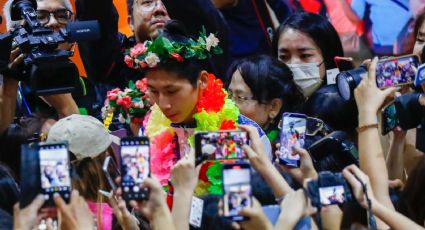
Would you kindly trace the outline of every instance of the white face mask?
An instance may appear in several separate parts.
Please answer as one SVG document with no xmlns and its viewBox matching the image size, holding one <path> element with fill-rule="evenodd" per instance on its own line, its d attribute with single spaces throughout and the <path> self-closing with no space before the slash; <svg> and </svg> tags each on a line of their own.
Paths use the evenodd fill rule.
<svg viewBox="0 0 425 230">
<path fill-rule="evenodd" d="M 322 85 L 323 81 L 320 76 L 320 63 L 306 63 L 304 64 L 287 64 L 287 65 L 291 70 L 293 73 L 295 83 L 300 87 L 304 95 L 304 96 L 308 98 L 310 96 Z"/>
</svg>

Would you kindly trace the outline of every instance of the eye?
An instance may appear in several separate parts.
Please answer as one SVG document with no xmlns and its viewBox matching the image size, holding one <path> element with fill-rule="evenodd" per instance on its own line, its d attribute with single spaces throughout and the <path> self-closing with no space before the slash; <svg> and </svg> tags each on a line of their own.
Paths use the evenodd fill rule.
<svg viewBox="0 0 425 230">
<path fill-rule="evenodd" d="M 288 60 L 289 60 L 289 56 L 288 55 L 280 54 L 278 57 L 278 59 L 284 62 Z"/>
<path fill-rule="evenodd" d="M 300 58 L 301 57 L 303 59 L 307 59 L 313 56 L 312 54 L 301 54 Z"/>
<path fill-rule="evenodd" d="M 416 42 L 421 43 L 425 42 L 424 39 L 420 38 L 416 38 Z"/>
</svg>

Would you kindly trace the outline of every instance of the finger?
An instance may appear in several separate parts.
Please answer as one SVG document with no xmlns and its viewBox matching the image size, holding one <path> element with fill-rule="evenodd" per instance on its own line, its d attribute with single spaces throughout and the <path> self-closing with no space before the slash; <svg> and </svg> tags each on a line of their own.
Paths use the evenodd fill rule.
<svg viewBox="0 0 425 230">
<path fill-rule="evenodd" d="M 31 208 L 32 212 L 38 212 L 38 211 L 42 206 L 44 204 L 45 200 L 43 195 L 39 194 L 32 202 L 29 206 Z"/>
<path fill-rule="evenodd" d="M 122 215 L 125 215 L 129 213 L 127 208 L 126 205 L 125 201 L 124 200 L 120 200 L 118 204 L 118 207 L 121 212 Z"/>
<path fill-rule="evenodd" d="M 376 87 L 376 66 L 378 61 L 378 57 L 374 57 L 372 61 L 369 66 L 368 73 L 368 78 L 367 78 L 369 83 L 375 85 Z"/>
<path fill-rule="evenodd" d="M 21 54 L 21 52 L 19 48 L 15 48 L 17 49 L 12 50 L 10 54 L 10 60 L 12 61 Z"/>
<path fill-rule="evenodd" d="M 393 87 L 389 87 L 391 88 L 388 88 L 382 91 L 385 97 L 386 98 L 395 93 L 396 91 L 397 93 L 397 88 Z"/>
<path fill-rule="evenodd" d="M 191 163 L 193 163 L 194 166 L 195 164 L 195 150 L 194 148 L 190 148 L 190 150 L 188 154 L 187 160 Z"/>
<path fill-rule="evenodd" d="M 55 193 L 53 197 L 54 202 L 56 206 L 61 212 L 65 212 L 67 208 L 67 205 L 60 195 L 57 193 Z M 72 196 L 71 194 L 71 198 L 72 200 Z M 75 198 L 74 199 L 75 201 Z"/>
<path fill-rule="evenodd" d="M 299 155 L 301 159 L 308 159 L 309 157 L 309 153 L 304 149 L 299 147 L 295 147 L 294 149 L 294 153 L 293 151 L 292 155 Z"/>
<path fill-rule="evenodd" d="M 345 168 L 342 172 L 343 175 L 345 179 L 346 179 L 353 189 L 356 188 L 360 188 L 361 186 L 360 182 L 357 179 L 351 171 L 347 168 Z"/>
<path fill-rule="evenodd" d="M 71 204 L 77 204 L 79 200 L 80 197 L 79 194 L 78 190 L 76 190 L 74 189 L 71 194 L 70 203 Z"/>
<path fill-rule="evenodd" d="M 234 222 L 233 221 L 231 225 L 232 229 L 237 230 L 238 230 L 242 229 L 239 223 Z"/>
<path fill-rule="evenodd" d="M 251 145 L 254 148 L 258 148 L 263 145 L 262 144 L 262 143 L 257 130 L 256 128 L 252 126 L 241 125 L 238 127 L 242 130 L 247 132 L 249 137 L 250 137 Z"/>
<path fill-rule="evenodd" d="M 53 230 L 53 220 L 50 218 L 48 218 L 46 222 L 46 229 L 49 230 Z"/>
<path fill-rule="evenodd" d="M 242 148 L 246 154 L 249 160 L 250 159 L 251 159 L 257 156 L 257 154 L 251 147 L 247 145 L 243 145 Z"/>
<path fill-rule="evenodd" d="M 139 211 L 140 209 L 139 203 L 135 202 L 137 201 L 131 200 L 129 203 L 130 207 L 131 207 L 136 210 Z"/>
</svg>

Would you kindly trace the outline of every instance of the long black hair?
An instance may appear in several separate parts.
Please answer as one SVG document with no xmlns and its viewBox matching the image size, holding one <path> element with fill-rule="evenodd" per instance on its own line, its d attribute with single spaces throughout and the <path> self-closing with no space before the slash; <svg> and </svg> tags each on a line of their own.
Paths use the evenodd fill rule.
<svg viewBox="0 0 425 230">
<path fill-rule="evenodd" d="M 334 61 L 334 56 L 344 56 L 344 54 L 341 41 L 336 31 L 329 21 L 320 15 L 306 12 L 299 12 L 293 14 L 286 19 L 278 28 L 273 39 L 274 54 L 277 58 L 278 52 L 278 42 L 281 35 L 286 29 L 291 28 L 299 31 L 305 34 L 312 39 L 315 43 L 320 49 L 323 56 L 324 61 L 326 69 L 332 69 L 337 67 Z"/>
<path fill-rule="evenodd" d="M 13 215 L 13 208 L 14 204 L 18 202 L 19 198 L 19 192 L 18 187 L 14 178 L 12 175 L 13 174 L 12 172 L 7 166 L 0 162 L 0 209 L 2 209 L 7 212 L 11 215 Z"/>
</svg>

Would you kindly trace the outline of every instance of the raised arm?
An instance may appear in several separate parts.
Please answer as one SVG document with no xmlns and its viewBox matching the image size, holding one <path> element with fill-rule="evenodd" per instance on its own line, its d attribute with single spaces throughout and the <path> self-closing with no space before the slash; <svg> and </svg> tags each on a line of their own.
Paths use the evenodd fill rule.
<svg viewBox="0 0 425 230">
<path fill-rule="evenodd" d="M 121 51 L 121 46 L 124 36 L 118 33 L 118 14 L 113 4 L 112 0 L 76 0 L 76 15 L 78 20 L 98 20 L 100 27 L 101 39 L 97 41 L 79 43 L 80 53 L 89 78 L 94 80 L 96 82 L 111 82 L 113 77 L 119 77 L 119 69 L 123 64 L 123 55 Z"/>
</svg>

